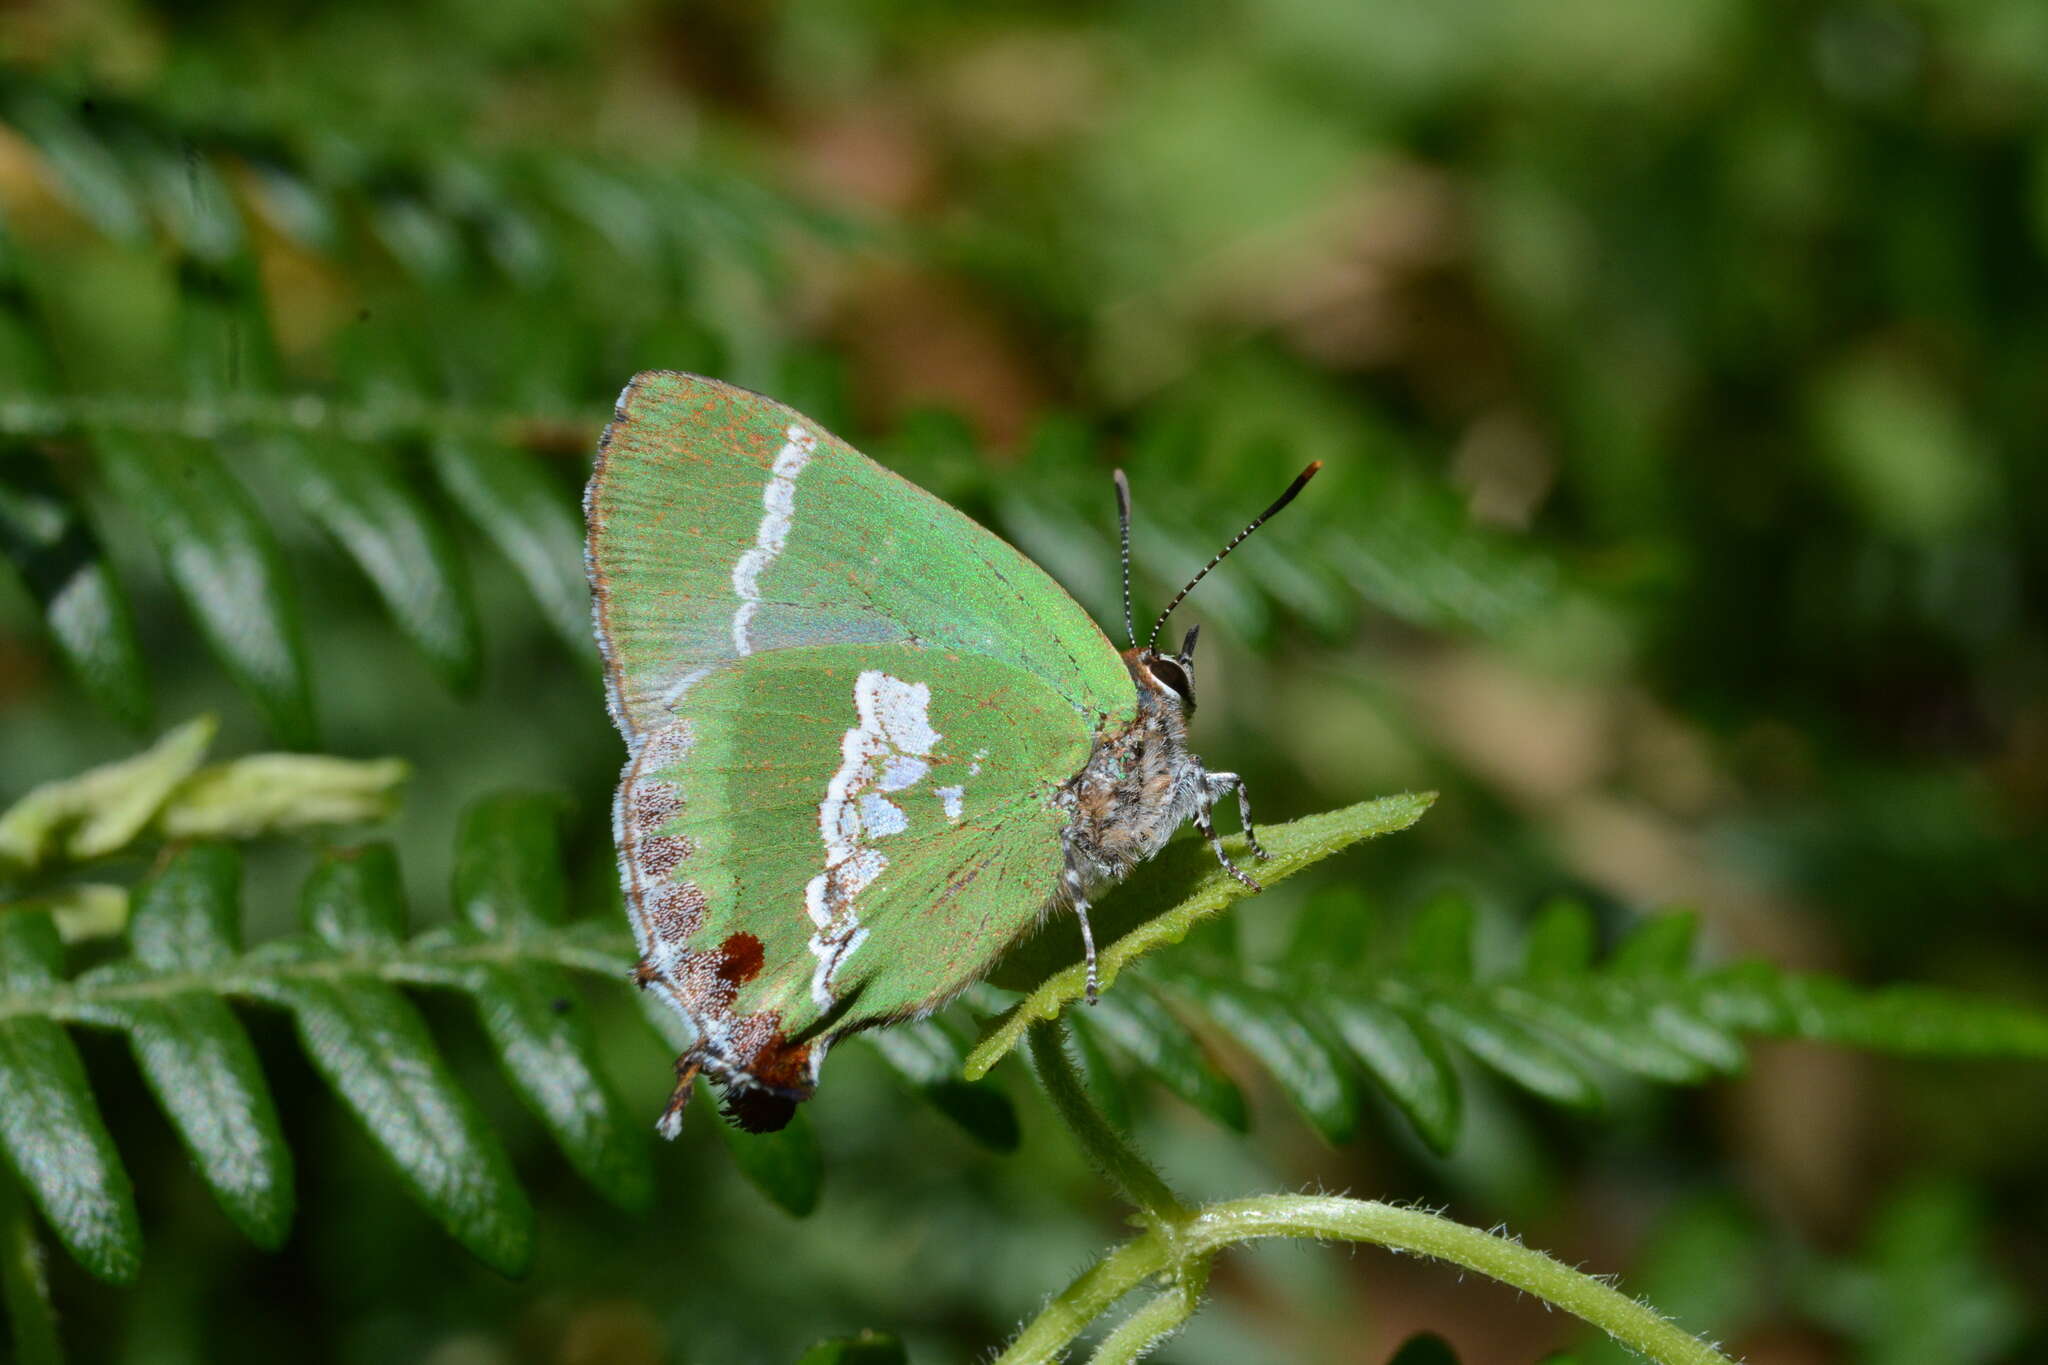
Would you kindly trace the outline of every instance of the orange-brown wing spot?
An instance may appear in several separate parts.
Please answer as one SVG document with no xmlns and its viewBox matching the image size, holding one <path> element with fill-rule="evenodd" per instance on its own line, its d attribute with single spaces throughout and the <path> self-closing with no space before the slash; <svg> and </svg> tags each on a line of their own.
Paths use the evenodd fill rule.
<svg viewBox="0 0 2048 1365">
<path fill-rule="evenodd" d="M 725 938 L 721 946 L 718 974 L 723 980 L 736 987 L 745 984 L 758 976 L 764 964 L 764 949 L 760 939 L 751 933 L 737 932 Z"/>
</svg>

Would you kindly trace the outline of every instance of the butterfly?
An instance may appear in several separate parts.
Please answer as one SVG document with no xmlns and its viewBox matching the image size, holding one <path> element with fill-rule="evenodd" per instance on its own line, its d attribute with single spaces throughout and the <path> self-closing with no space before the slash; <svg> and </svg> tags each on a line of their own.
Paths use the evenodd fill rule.
<svg viewBox="0 0 2048 1365">
<path fill-rule="evenodd" d="M 1168 616 L 1212 567 L 1299 493 L 1320 466 L 1313 463 L 1171 601 L 1140 648 L 1130 612 L 1129 485 L 1116 472 L 1128 650 L 1117 651 L 1085 611 L 1038 566 L 962 513 L 769 398 L 709 378 L 660 371 L 638 374 L 620 396 L 586 491 L 587 565 L 611 713 L 629 752 L 613 807 L 623 893 L 641 956 L 633 977 L 691 1023 L 696 1040 L 676 1061 L 676 1087 L 656 1127 L 673 1138 L 700 1073 L 722 1088 L 726 1112 L 748 1131 L 778 1130 L 813 1093 L 829 1047 L 856 1030 L 924 1016 L 957 996 L 1050 911 L 1072 911 L 1084 935 L 1090 1003 L 1098 990 L 1088 899 L 1155 853 L 1191 820 L 1232 875 L 1258 889 L 1222 850 L 1209 809 L 1233 793 L 1255 854 L 1249 803 L 1237 774 L 1208 771 L 1187 748 L 1186 724 L 1195 707 L 1195 627 L 1172 654 L 1155 647 Z"/>
</svg>

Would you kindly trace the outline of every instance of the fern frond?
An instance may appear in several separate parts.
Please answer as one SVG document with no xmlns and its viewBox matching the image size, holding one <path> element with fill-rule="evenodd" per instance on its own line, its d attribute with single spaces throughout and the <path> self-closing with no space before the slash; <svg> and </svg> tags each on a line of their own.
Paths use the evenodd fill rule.
<svg viewBox="0 0 2048 1365">
<path fill-rule="evenodd" d="M 60 1239 L 91 1269 L 108 1278 L 127 1278 L 139 1263 L 140 1241 L 124 1177 L 61 1024 L 85 1024 L 127 1032 L 139 1066 L 223 1208 L 258 1244 L 275 1245 L 290 1223 L 290 1157 L 248 1038 L 226 1001 L 256 1001 L 290 1012 L 309 1058 L 391 1162 L 415 1198 L 458 1240 L 490 1265 L 515 1274 L 530 1256 L 531 1214 L 501 1144 L 455 1083 L 403 985 L 434 985 L 470 996 L 514 1086 L 599 1191 L 626 1207 L 643 1205 L 651 1190 L 644 1139 L 602 1082 L 588 1025 L 560 974 L 566 964 L 620 973 L 622 954 L 525 906 L 499 904 L 494 933 L 466 923 L 409 941 L 403 936 L 394 858 L 381 846 L 329 855 L 315 870 L 302 899 L 303 933 L 246 952 L 237 943 L 239 856 L 225 844 L 188 846 L 137 891 L 129 934 L 134 955 L 66 982 L 59 975 L 60 944 L 47 916 L 19 910 L 0 915 L 0 1031 L 21 1039 L 6 1068 L 25 1092 L 41 1095 L 42 1120 L 20 1133 L 0 1126 L 0 1142 Z M 499 819 L 527 824 L 516 807 L 477 815 L 468 837 L 481 840 Z M 65 1136 L 64 1160 L 32 1144 L 35 1134 Z"/>
<path fill-rule="evenodd" d="M 1182 839 L 1166 848 L 1144 875 L 1119 887 L 1090 913 L 1102 948 L 1098 963 L 1101 986 L 1109 987 L 1125 967 L 1167 945 L 1180 942 L 1197 925 L 1251 892 L 1221 869 L 1208 847 L 1197 839 Z M 989 976 L 994 985 L 1028 992 L 978 1044 L 967 1061 L 966 1075 L 976 1080 L 1020 1043 L 1033 1020 L 1051 1019 L 1084 995 L 1086 973 L 1077 958 L 1078 936 L 1067 930 L 1044 931 L 1011 951 Z M 1261 883 L 1269 886 L 1359 842 L 1407 828 L 1435 801 L 1435 793 L 1402 793 L 1266 828 L 1263 842 L 1272 858 L 1258 864 Z M 1237 840 L 1239 860 L 1251 857 L 1241 835 Z"/>
<path fill-rule="evenodd" d="M 473 522 L 529 585 L 545 619 L 593 667 L 572 482 L 543 472 L 518 445 L 537 431 L 587 451 L 602 417 L 579 367 L 623 322 L 615 303 L 583 279 L 558 292 L 582 307 L 546 310 L 545 336 L 508 347 L 487 312 L 508 284 L 516 295 L 559 286 L 567 260 L 629 266 L 646 321 L 696 310 L 687 296 L 702 274 L 776 270 L 770 239 L 789 222 L 822 228 L 824 220 L 784 199 L 703 168 L 638 172 L 557 148 L 492 157 L 442 147 L 357 145 L 341 158 L 275 108 L 266 127 L 14 69 L 0 75 L 0 112 L 55 199 L 42 216 L 64 219 L 163 267 L 176 304 L 157 346 L 165 358 L 132 393 L 100 371 L 68 373 L 48 309 L 64 302 L 33 286 L 37 243 L 0 240 L 0 543 L 42 609 L 55 647 L 94 698 L 131 725 L 147 719 L 148 689 L 122 591 L 87 517 L 72 461 L 58 480 L 34 442 L 62 441 L 88 450 L 98 483 L 140 519 L 207 645 L 285 743 L 305 748 L 315 733 L 315 696 L 305 657 L 299 600 L 280 540 L 255 507 L 289 504 L 353 563 L 435 675 L 460 692 L 477 680 L 480 627 L 449 504 Z M 313 375 L 296 375 L 284 355 L 262 265 L 284 250 L 342 268 L 366 294 L 396 269 L 399 319 L 370 346 L 340 334 Z M 665 363 L 715 366 L 707 356 L 676 353 Z"/>
<path fill-rule="evenodd" d="M 257 1245 L 277 1247 L 290 1229 L 293 1199 L 292 1159 L 251 1041 L 231 1005 L 258 1004 L 286 1011 L 313 1066 L 380 1148 L 411 1196 L 459 1242 L 496 1269 L 517 1274 L 531 1255 L 533 1216 L 501 1143 L 454 1079 L 408 990 L 450 991 L 469 1000 L 511 1086 L 588 1183 L 621 1208 L 643 1208 L 653 1194 L 648 1125 L 626 1111 L 604 1076 L 571 973 L 596 973 L 624 988 L 635 955 L 621 921 L 570 922 L 552 799 L 500 795 L 470 808 L 457 841 L 453 923 L 409 937 L 394 854 L 382 844 L 328 853 L 303 889 L 300 933 L 246 949 L 239 942 L 240 853 L 224 842 L 186 843 L 134 891 L 126 924 L 129 955 L 66 980 L 58 921 L 44 902 L 0 906 L 0 1149 L 62 1243 L 95 1275 L 121 1282 L 137 1273 L 143 1248 L 131 1188 L 66 1026 L 87 1026 L 125 1033 L 146 1081 L 224 1211 Z M 211 723 L 197 723 L 139 757 L 35 792 L 0 821 L 37 868 L 86 847 L 101 857 L 163 827 L 245 828 L 236 812 L 253 803 L 286 820 L 338 809 L 317 795 L 281 801 L 268 763 L 352 769 L 343 759 L 263 755 L 210 769 L 197 766 Z M 918 1094 L 988 1147 L 1014 1149 L 1018 1120 L 1002 1091 L 958 1079 L 964 1044 L 952 1024 L 930 1020 L 876 1037 L 885 1061 Z M 802 1118 L 782 1133 L 755 1137 L 718 1124 L 743 1174 L 798 1217 L 816 1207 L 823 1170 L 817 1137 Z M 99 806 L 141 787 L 152 796 L 108 816 Z M 667 1035 L 679 1024 L 672 1010 L 657 1009 L 649 1018 Z"/>
<path fill-rule="evenodd" d="M 1752 960 L 1704 968 L 1693 964 L 1694 916 L 1674 913 L 1647 919 L 1603 961 L 1594 960 L 1595 922 L 1584 905 L 1564 900 L 1548 906 L 1527 931 L 1522 960 L 1513 970 L 1483 975 L 1473 968 L 1473 907 L 1453 895 L 1433 901 L 1413 921 L 1397 951 L 1367 962 L 1322 951 L 1323 918 L 1306 914 L 1285 960 L 1262 968 L 1188 966 L 1168 960 L 1142 978 L 1161 1003 L 1147 1008 L 1154 1019 L 1170 1010 L 1233 1042 L 1263 1066 L 1313 1127 L 1333 1145 L 1350 1139 L 1357 1125 L 1355 1074 L 1362 1071 L 1393 1101 L 1432 1150 L 1449 1151 L 1457 1142 L 1462 1104 L 1457 1054 L 1465 1054 L 1521 1089 L 1568 1108 L 1595 1109 L 1603 1103 L 1602 1069 L 1662 1084 L 1696 1084 L 1743 1069 L 1745 1036 L 1808 1039 L 1903 1055 L 2048 1059 L 2048 1014 L 1910 985 L 1869 989 Z M 1130 1045 L 1110 1029 L 1100 1029 L 1125 1060 L 1180 1095 L 1190 1090 L 1179 1069 L 1158 1064 L 1159 1044 Z"/>
<path fill-rule="evenodd" d="M 0 240 L 0 543 L 42 607 L 54 647 L 99 703 L 131 725 L 145 722 L 149 691 L 122 593 L 83 507 L 101 485 L 148 526 L 168 576 L 214 654 L 284 742 L 303 748 L 318 713 L 290 547 L 313 526 L 352 564 L 435 677 L 459 692 L 478 679 L 482 630 L 456 527 L 466 521 L 520 577 L 547 625 L 592 668 L 572 472 L 546 468 L 534 452 L 574 453 L 578 473 L 619 380 L 640 364 L 703 370 L 775 392 L 850 436 L 837 356 L 798 348 L 772 314 L 790 238 L 845 244 L 856 230 L 812 206 L 711 165 L 647 166 L 546 145 L 491 153 L 354 132 L 345 155 L 283 107 L 229 116 L 143 93 L 102 91 L 32 71 L 0 75 L 0 120 L 14 128 L 69 234 L 96 232 L 162 275 L 173 304 L 161 335 L 129 341 L 163 356 L 142 378 L 63 364 L 64 299 L 30 285 L 40 242 Z M 1544 551 L 1471 525 L 1461 496 L 1408 461 L 1403 440 L 1335 388 L 1299 392 L 1287 403 L 1239 400 L 1301 381 L 1246 364 L 1170 392 L 1103 429 L 1057 415 L 1031 440 L 1033 468 L 1077 474 L 1024 487 L 959 457 L 980 443 L 954 413 L 914 415 L 869 445 L 913 477 L 991 520 L 1086 599 L 1102 605 L 1113 555 L 1094 444 L 1130 444 L 1146 567 L 1201 560 L 1184 527 L 1223 525 L 1233 510 L 1270 494 L 1261 482 L 1274 457 L 1333 459 L 1323 495 L 1295 515 L 1288 553 L 1251 545 L 1238 578 L 1209 587 L 1212 614 L 1244 636 L 1269 632 L 1282 611 L 1334 634 L 1367 602 L 1410 621 L 1501 632 L 1547 610 L 1561 598 L 1559 568 Z M 356 327 L 325 326 L 311 355 L 289 310 L 305 301 L 264 292 L 280 258 L 329 272 L 365 303 Z M 1239 470 L 1231 487 L 1205 483 L 1196 508 L 1174 469 Z M 82 453 L 53 483 L 33 442 Z M 252 506 L 296 511 L 274 529 L 251 518 Z"/>
<path fill-rule="evenodd" d="M 19 884 L 58 870 L 110 857 L 145 839 L 248 838 L 316 827 L 374 821 L 390 814 L 409 767 L 398 759 L 355 760 L 316 754 L 258 753 L 220 764 L 201 765 L 218 725 L 213 717 L 202 715 L 174 729 L 139 754 L 35 787 L 0 816 L 0 896 L 20 895 Z"/>
</svg>

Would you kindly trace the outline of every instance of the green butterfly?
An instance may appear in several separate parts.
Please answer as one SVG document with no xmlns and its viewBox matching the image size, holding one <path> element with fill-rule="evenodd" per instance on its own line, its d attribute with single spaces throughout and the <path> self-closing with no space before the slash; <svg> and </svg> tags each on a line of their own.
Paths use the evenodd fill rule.
<svg viewBox="0 0 2048 1365">
<path fill-rule="evenodd" d="M 955 509 L 863 456 L 791 409 L 748 391 L 686 373 L 646 372 L 630 382 L 602 439 L 585 503 L 596 634 L 606 662 L 610 712 L 629 750 L 613 813 L 622 881 L 642 957 L 634 976 L 692 1023 L 697 1041 L 677 1060 L 677 1085 L 658 1126 L 673 1138 L 699 1072 L 721 1085 L 734 1121 L 757 1132 L 782 1127 L 814 1089 L 828 1047 L 855 1030 L 930 1014 L 984 975 L 1003 952 L 1056 907 L 1078 915 L 1096 991 L 1087 897 L 1153 855 L 1191 819 L 1233 875 L 1257 888 L 1225 855 L 1208 818 L 1211 804 L 1234 791 L 1248 836 L 1250 808 L 1236 774 L 1207 771 L 1185 746 L 1185 719 L 1195 706 L 1193 629 L 1175 655 L 1137 645 L 1129 610 L 1129 490 L 1118 472 L 1128 650 L 1119 653 L 1079 605 L 1034 563 Z M 1151 639 L 1196 581 L 1307 484 L 1313 464 L 1169 603 Z"/>
</svg>

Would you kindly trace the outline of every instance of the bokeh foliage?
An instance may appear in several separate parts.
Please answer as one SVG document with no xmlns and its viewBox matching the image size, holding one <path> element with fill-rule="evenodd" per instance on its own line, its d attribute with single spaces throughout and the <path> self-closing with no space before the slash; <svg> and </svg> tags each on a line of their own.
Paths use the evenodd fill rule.
<svg viewBox="0 0 2048 1365">
<path fill-rule="evenodd" d="M 0 590 L 0 798 L 132 753 L 150 720 L 218 710 L 227 747 L 403 757 L 416 773 L 391 839 L 425 934 L 462 932 L 460 810 L 507 785 L 567 794 L 565 898 L 581 921 L 611 923 L 605 800 L 617 766 L 586 643 L 574 500 L 594 433 L 624 377 L 645 365 L 705 370 L 782 396 L 1011 537 L 1110 622 L 1116 585 L 1107 469 L 1132 473 L 1142 612 L 1310 458 L 1329 462 L 1311 494 L 1204 587 L 1203 754 L 1244 774 L 1274 821 L 1405 788 L 1443 793 L 1421 826 L 1199 927 L 1129 994 L 1192 1023 L 1181 1096 L 1252 1124 L 1239 1140 L 1131 1076 L 1130 1050 L 1081 1037 L 1084 1067 L 1178 1173 L 1220 1193 L 1312 1183 L 1443 1205 L 1620 1271 L 1644 1247 L 1643 1291 L 1758 1359 L 1897 1360 L 1900 1304 L 1949 1304 L 1954 1322 L 1911 1358 L 1972 1364 L 2048 1353 L 2017 1285 L 2048 1279 L 2048 1093 L 2037 1068 L 1871 1064 L 1765 1048 L 1742 1080 L 1668 1092 L 1599 1072 L 1607 1116 L 1569 1118 L 1459 1064 L 1463 1136 L 1440 1158 L 1367 1099 L 1353 1146 L 1326 1151 L 1287 1110 L 1272 1057 L 1214 1026 L 1216 979 L 1292 994 L 1368 942 L 1468 942 L 1485 983 L 1512 977 L 1527 934 L 1604 950 L 1669 901 L 1695 909 L 1708 955 L 2040 1005 L 2048 914 L 2048 466 L 2036 428 L 2048 355 L 2048 18 L 2029 0 L 1508 4 L 1158 3 L 431 3 L 270 7 L 202 2 L 155 6 L 25 4 L 8 10 L 0 75 L 0 538 L 21 585 Z M 814 1340 L 874 1325 L 943 1360 L 994 1342 L 1105 1237 L 1088 1180 L 1012 1075 L 1014 1156 L 998 1157 L 887 1079 L 880 1051 L 850 1048 L 817 1110 L 828 1179 L 800 1225 L 734 1178 L 709 1123 L 659 1155 L 644 1221 L 592 1198 L 498 1069 L 504 1038 L 421 997 L 446 1067 L 540 1211 L 527 1280 L 513 1285 L 451 1254 L 270 1011 L 230 1017 L 276 1092 L 300 1207 L 282 1255 L 257 1256 L 213 1201 L 119 1047 L 82 1035 L 83 1063 L 136 1180 L 149 1269 L 114 1297 L 59 1258 L 44 1268 L 79 1359 L 376 1358 L 790 1360 Z M 1409 1266 L 1282 1251 L 1249 1259 L 1169 1360 L 1337 1360 L 1362 1333 L 1390 1355 L 1411 1326 L 1445 1331 L 1468 1362 L 1532 1360 L 1567 1327 Z M 576 997 L 631 1119 L 662 1091 L 667 1059 L 612 991 Z M 274 839 L 246 849 L 249 941 L 291 940 L 314 854 Z M 31 1289 L 10 1242 L 5 1302 Z"/>
</svg>

